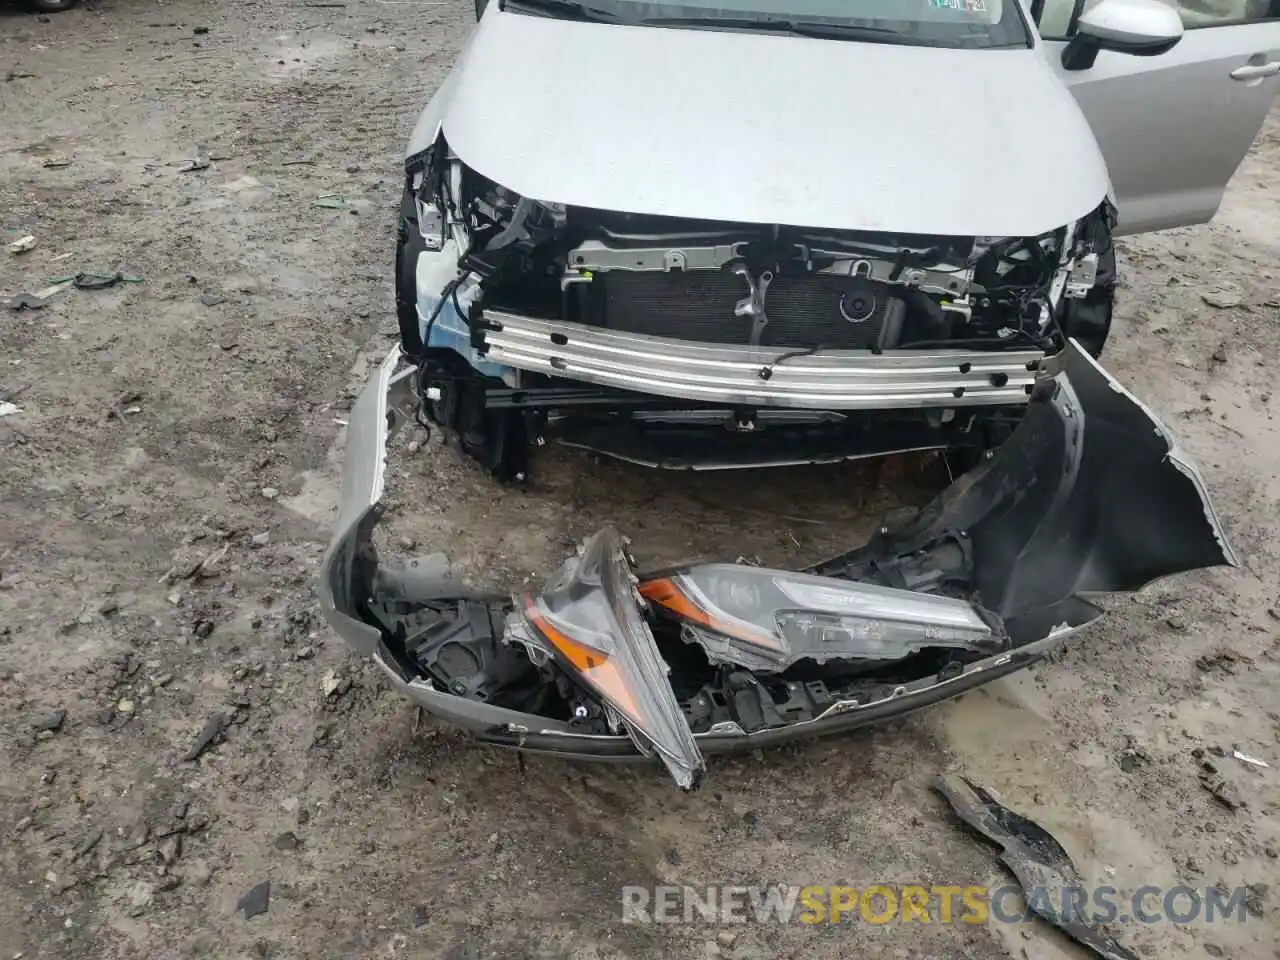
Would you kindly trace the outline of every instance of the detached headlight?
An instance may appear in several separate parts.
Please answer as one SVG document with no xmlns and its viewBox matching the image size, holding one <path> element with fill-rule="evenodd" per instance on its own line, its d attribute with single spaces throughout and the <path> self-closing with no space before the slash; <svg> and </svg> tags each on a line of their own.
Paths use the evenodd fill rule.
<svg viewBox="0 0 1280 960">
<path fill-rule="evenodd" d="M 976 607 L 961 600 L 796 573 L 731 564 L 704 564 L 641 583 L 640 593 L 666 615 L 682 621 L 687 637 L 703 645 L 711 659 L 764 671 L 780 672 L 799 660 L 897 660 L 931 646 L 993 652 L 1003 647 L 1003 637 L 989 624 Z"/>
<path fill-rule="evenodd" d="M 668 679 L 668 668 L 643 617 L 621 537 L 608 527 L 590 538 L 577 558 L 540 595 L 517 597 L 517 611 L 508 621 L 507 638 L 544 657 L 550 657 L 569 676 L 597 698 L 618 718 L 643 752 L 657 754 L 683 788 L 694 787 L 703 769 L 703 761 Z"/>
</svg>

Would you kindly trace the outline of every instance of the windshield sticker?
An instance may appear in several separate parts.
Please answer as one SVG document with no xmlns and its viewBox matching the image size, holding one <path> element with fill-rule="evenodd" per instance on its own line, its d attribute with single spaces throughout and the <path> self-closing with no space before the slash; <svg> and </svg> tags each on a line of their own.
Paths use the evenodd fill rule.
<svg viewBox="0 0 1280 960">
<path fill-rule="evenodd" d="M 945 9 L 972 14 L 987 14 L 988 8 L 986 0 L 929 0 L 930 6 L 936 9 Z"/>
</svg>

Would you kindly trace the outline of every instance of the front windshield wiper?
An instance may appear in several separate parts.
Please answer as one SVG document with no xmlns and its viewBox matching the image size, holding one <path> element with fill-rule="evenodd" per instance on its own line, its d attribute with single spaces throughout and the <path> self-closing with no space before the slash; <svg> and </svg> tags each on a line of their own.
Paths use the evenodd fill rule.
<svg viewBox="0 0 1280 960">
<path fill-rule="evenodd" d="M 713 28 L 731 30 L 751 30 L 789 34 L 826 39 L 838 39 L 911 46 L 952 47 L 968 46 L 970 41 L 981 46 L 986 37 L 930 39 L 888 28 L 850 24 L 786 19 L 774 17 L 715 17 L 705 16 L 628 18 L 611 11 L 591 6 L 581 0 L 500 0 L 502 9 L 514 7 L 561 19 L 652 26 Z"/>
<path fill-rule="evenodd" d="M 641 24 L 653 26 L 684 26 L 780 32 L 816 38 L 856 40 L 877 43 L 923 46 L 954 46 L 959 45 L 953 38 L 933 40 L 887 28 L 874 27 L 852 24 L 832 23 L 764 17 L 756 18 L 718 17 L 658 17 L 640 19 Z"/>
<path fill-rule="evenodd" d="M 591 6 L 578 0 L 501 0 L 500 9 L 505 10 L 512 7 L 529 10 L 562 19 L 590 22 L 635 23 L 610 11 Z"/>
<path fill-rule="evenodd" d="M 802 36 L 830 39 L 844 39 L 887 44 L 943 47 L 960 45 L 955 38 L 930 39 L 889 29 L 851 24 L 791 20 L 786 23 L 787 31 Z"/>
</svg>

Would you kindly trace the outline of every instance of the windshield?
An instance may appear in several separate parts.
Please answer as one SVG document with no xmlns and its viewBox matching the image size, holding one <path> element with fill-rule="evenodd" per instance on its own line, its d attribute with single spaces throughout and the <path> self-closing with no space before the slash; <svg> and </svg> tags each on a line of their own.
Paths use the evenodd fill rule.
<svg viewBox="0 0 1280 960">
<path fill-rule="evenodd" d="M 643 25 L 791 33 L 867 42 L 924 46 L 1003 48 L 1032 46 L 1031 35 L 1015 0 L 507 0 L 504 6 L 555 16 Z"/>
</svg>

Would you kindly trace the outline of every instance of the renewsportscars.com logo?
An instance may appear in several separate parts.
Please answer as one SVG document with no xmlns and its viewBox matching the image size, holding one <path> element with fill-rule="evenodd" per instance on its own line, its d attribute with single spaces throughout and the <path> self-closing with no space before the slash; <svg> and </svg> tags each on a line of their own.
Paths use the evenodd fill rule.
<svg viewBox="0 0 1280 960">
<path fill-rule="evenodd" d="M 1127 894 L 1112 886 L 1023 889 L 1013 884 L 996 887 L 977 885 L 874 885 L 861 888 L 843 885 L 767 885 L 758 887 L 717 885 L 699 888 L 671 885 L 622 887 L 621 907 L 623 923 L 696 924 L 836 924 L 844 922 L 954 924 L 1027 923 L 1037 916 L 1058 916 L 1063 922 L 1173 924 L 1243 922 L 1249 917 L 1249 888 L 1236 888 L 1144 885 Z"/>
</svg>

